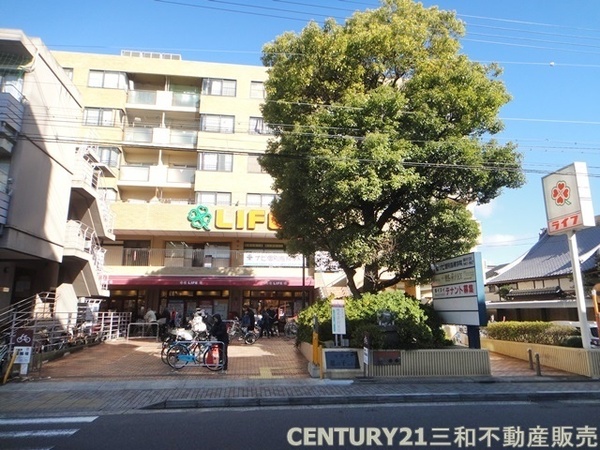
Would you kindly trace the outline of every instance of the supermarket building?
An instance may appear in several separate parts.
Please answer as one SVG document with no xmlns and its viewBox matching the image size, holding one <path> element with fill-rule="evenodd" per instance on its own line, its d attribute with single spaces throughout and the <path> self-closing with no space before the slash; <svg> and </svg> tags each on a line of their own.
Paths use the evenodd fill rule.
<svg viewBox="0 0 600 450">
<path fill-rule="evenodd" d="M 126 51 L 118 55 L 49 51 L 40 39 L 25 36 L 20 30 L 0 30 L 0 114 L 3 126 L 0 130 L 0 309 L 42 291 L 56 291 L 67 304 L 63 308 L 72 308 L 83 299 L 97 299 L 103 309 L 132 313 L 134 321 L 150 307 L 159 312 L 166 308 L 187 316 L 199 308 L 228 317 L 240 314 L 247 305 L 258 311 L 267 306 L 286 316 L 294 315 L 318 296 L 327 296 L 328 290 L 346 284 L 341 271 L 316 271 L 310 257 L 288 255 L 283 241 L 276 238 L 277 226 L 268 209 L 275 196 L 269 175 L 263 172 L 258 162 L 270 136 L 260 111 L 268 71 L 260 66 L 184 61 L 180 55 Z"/>
</svg>

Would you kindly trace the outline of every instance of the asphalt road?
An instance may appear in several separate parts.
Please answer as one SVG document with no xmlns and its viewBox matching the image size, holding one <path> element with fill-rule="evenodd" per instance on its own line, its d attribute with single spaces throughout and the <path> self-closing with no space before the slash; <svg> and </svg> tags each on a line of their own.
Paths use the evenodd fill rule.
<svg viewBox="0 0 600 450">
<path fill-rule="evenodd" d="M 203 448 L 245 450 L 308 448 L 366 448 L 436 449 L 575 448 L 591 449 L 599 446 L 598 431 L 600 424 L 598 402 L 545 401 L 541 402 L 471 402 L 444 404 L 429 403 L 394 405 L 368 405 L 312 407 L 244 408 L 179 410 L 95 416 L 29 419 L 0 419 L 0 449 L 52 448 L 56 450 L 103 450 L 110 449 L 151 450 Z"/>
</svg>

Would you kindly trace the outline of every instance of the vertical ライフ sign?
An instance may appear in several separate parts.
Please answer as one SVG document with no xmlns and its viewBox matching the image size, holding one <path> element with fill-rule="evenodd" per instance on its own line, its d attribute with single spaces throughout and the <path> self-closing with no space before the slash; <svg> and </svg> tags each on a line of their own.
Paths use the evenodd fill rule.
<svg viewBox="0 0 600 450">
<path fill-rule="evenodd" d="M 584 228 L 595 226 L 595 221 L 589 181 L 586 164 L 582 162 L 576 162 L 542 178 L 543 189 L 547 220 L 548 235 L 563 234 Z"/>
</svg>

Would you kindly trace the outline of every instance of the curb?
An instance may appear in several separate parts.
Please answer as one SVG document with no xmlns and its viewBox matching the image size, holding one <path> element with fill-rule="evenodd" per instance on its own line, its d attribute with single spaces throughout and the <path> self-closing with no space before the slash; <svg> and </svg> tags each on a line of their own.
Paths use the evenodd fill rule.
<svg viewBox="0 0 600 450">
<path fill-rule="evenodd" d="M 535 402 L 575 400 L 600 400 L 600 392 L 563 391 L 559 392 L 547 392 L 502 393 L 455 393 L 415 394 L 380 394 L 341 396 L 267 397 L 218 398 L 191 400 L 167 400 L 140 408 L 146 410 L 188 409 L 201 408 L 260 407 L 295 406 L 321 406 L 334 405 L 424 403 L 432 402 L 439 403 L 486 401 L 512 401 Z"/>
</svg>

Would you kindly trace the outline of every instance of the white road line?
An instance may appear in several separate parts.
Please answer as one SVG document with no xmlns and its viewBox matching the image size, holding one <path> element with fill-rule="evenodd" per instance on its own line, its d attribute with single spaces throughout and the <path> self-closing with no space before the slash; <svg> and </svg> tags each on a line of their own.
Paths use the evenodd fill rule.
<svg viewBox="0 0 600 450">
<path fill-rule="evenodd" d="M 72 435 L 80 429 L 58 429 L 56 430 L 32 430 L 16 431 L 0 432 L 0 439 L 22 438 L 45 437 L 68 436 Z"/>
<path fill-rule="evenodd" d="M 0 419 L 0 426 L 11 425 L 19 425 L 42 424 L 70 423 L 77 423 L 84 422 L 88 423 L 93 421 L 99 417 L 97 416 L 83 416 L 79 417 L 68 417 L 46 418 L 13 419 Z"/>
</svg>

